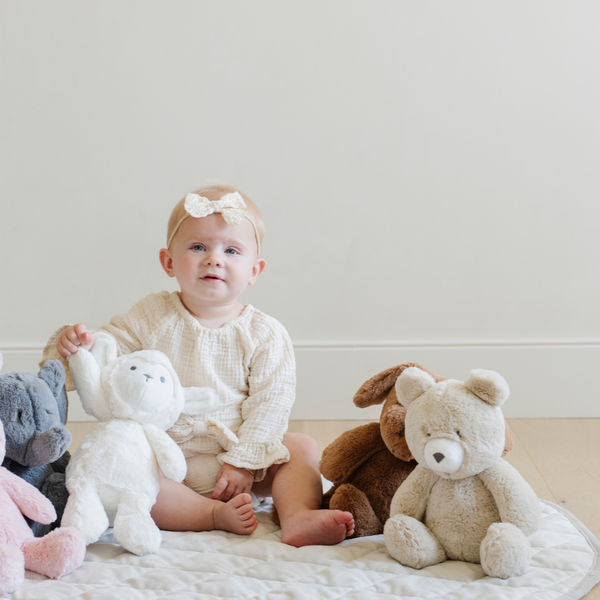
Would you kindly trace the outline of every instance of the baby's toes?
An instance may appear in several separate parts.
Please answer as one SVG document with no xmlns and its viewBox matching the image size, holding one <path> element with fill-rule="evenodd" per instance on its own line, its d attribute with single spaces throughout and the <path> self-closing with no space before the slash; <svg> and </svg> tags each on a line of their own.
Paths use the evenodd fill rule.
<svg viewBox="0 0 600 600">
<path fill-rule="evenodd" d="M 236 496 L 227 502 L 234 508 L 239 509 L 247 505 L 251 508 L 251 503 L 252 499 L 249 493 L 243 493 Z"/>
</svg>

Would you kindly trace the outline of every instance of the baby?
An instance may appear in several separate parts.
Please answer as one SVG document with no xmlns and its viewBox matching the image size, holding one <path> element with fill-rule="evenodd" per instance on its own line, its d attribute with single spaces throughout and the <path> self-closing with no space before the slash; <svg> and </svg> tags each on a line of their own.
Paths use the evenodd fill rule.
<svg viewBox="0 0 600 600">
<path fill-rule="evenodd" d="M 169 277 L 176 277 L 180 292 L 152 294 L 139 302 L 127 313 L 115 317 L 102 330 L 114 335 L 122 354 L 144 349 L 157 349 L 168 355 L 184 386 L 212 387 L 217 393 L 220 401 L 200 418 L 217 420 L 229 429 L 229 444 L 210 436 L 191 416 L 183 414 L 169 433 L 183 450 L 189 470 L 183 484 L 163 477 L 152 516 L 160 529 L 202 531 L 220 529 L 240 534 L 251 534 L 257 526 L 249 492 L 272 497 L 281 524 L 282 542 L 295 546 L 337 543 L 354 532 L 354 520 L 349 512 L 320 509 L 322 488 L 318 466 L 319 454 L 317 445 L 308 435 L 285 433 L 295 392 L 295 362 L 290 338 L 280 323 L 249 305 L 243 305 L 237 298 L 247 285 L 254 285 L 265 268 L 265 260 L 259 257 L 264 231 L 262 215 L 254 203 L 233 188 L 217 185 L 199 189 L 176 204 L 169 221 L 166 247 L 160 251 L 160 263 Z M 75 353 L 80 345 L 91 346 L 95 335 L 82 324 L 60 328 L 52 337 L 44 353 L 44 359 Z"/>
</svg>

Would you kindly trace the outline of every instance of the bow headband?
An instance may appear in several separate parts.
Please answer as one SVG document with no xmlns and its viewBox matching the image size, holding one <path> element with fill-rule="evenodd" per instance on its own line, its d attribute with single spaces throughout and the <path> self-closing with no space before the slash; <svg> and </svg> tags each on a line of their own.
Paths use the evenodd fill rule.
<svg viewBox="0 0 600 600">
<path fill-rule="evenodd" d="M 246 205 L 241 195 L 237 192 L 225 194 L 218 201 L 211 201 L 207 198 L 199 195 L 191 193 L 186 196 L 184 206 L 186 213 L 179 221 L 174 228 L 167 242 L 168 248 L 183 221 L 188 217 L 201 218 L 216 213 L 220 213 L 227 224 L 236 227 L 245 217 L 251 224 L 254 231 L 259 255 L 260 253 L 260 239 L 256 225 L 246 210 Z"/>
</svg>

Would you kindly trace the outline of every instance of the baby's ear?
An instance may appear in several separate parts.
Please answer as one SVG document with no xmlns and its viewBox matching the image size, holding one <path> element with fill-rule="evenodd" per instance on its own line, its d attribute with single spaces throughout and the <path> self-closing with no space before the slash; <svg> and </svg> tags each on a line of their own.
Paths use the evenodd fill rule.
<svg viewBox="0 0 600 600">
<path fill-rule="evenodd" d="M 117 344 L 115 338 L 111 335 L 102 331 L 94 333 L 94 339 L 93 344 L 90 350 L 90 354 L 94 357 L 101 370 L 109 363 L 117 358 L 118 354 Z"/>
<path fill-rule="evenodd" d="M 436 383 L 433 377 L 428 373 L 416 367 L 410 367 L 402 372 L 396 383 L 396 393 L 400 404 L 407 408 L 413 401 L 424 393 Z"/>
<path fill-rule="evenodd" d="M 208 387 L 190 387 L 184 389 L 185 404 L 183 412 L 191 416 L 201 414 L 213 407 L 217 402 L 218 398 L 215 390 Z"/>
<path fill-rule="evenodd" d="M 510 394 L 509 387 L 505 379 L 498 373 L 494 371 L 479 369 L 472 370 L 464 384 L 466 388 L 482 400 L 492 406 L 499 407 L 504 403 Z"/>
</svg>

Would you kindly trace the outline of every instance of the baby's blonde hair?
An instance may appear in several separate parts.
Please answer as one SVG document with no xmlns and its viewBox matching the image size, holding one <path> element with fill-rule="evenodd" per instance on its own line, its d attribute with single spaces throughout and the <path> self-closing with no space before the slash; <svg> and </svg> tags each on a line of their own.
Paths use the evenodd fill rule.
<svg viewBox="0 0 600 600">
<path fill-rule="evenodd" d="M 242 197 L 246 205 L 246 210 L 255 225 L 260 244 L 262 246 L 265 230 L 264 223 L 261 212 L 258 208 L 244 193 L 232 186 L 225 184 L 214 183 L 202 187 L 192 192 L 193 193 L 206 198 L 211 201 L 217 201 L 223 196 L 229 193 L 238 192 Z M 167 233 L 167 243 L 171 239 L 172 233 L 187 213 L 184 206 L 185 200 L 185 196 L 177 203 L 172 212 L 169 219 Z"/>
</svg>

